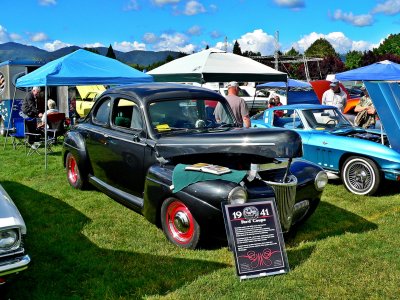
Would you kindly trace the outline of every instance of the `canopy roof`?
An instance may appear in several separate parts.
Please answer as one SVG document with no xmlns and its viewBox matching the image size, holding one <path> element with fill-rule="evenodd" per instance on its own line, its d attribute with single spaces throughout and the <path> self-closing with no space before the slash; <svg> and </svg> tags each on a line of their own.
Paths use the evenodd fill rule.
<svg viewBox="0 0 400 300">
<path fill-rule="evenodd" d="M 274 69 L 249 58 L 216 49 L 209 49 L 174 60 L 148 72 L 148 74 L 152 75 L 155 81 L 168 82 L 199 82 L 197 83 L 214 82 L 243 81 L 259 82 L 276 81 L 287 81 L 287 74 Z"/>
<path fill-rule="evenodd" d="M 311 84 L 307 82 L 288 78 L 287 81 L 279 82 L 269 82 L 258 85 L 257 86 L 256 88 L 259 89 L 275 87 L 282 88 L 287 88 L 285 87 L 292 88 L 312 88 Z"/>
<path fill-rule="evenodd" d="M 30 73 L 17 79 L 17 87 L 44 86 L 68 86 L 102 84 L 126 84 L 138 82 L 149 82 L 153 81 L 152 77 L 133 68 L 115 59 L 110 58 L 81 49 L 72 53 L 50 62 Z"/>
<path fill-rule="evenodd" d="M 400 80 L 400 64 L 395 63 L 388 60 L 383 61 L 379 62 L 352 70 L 336 74 L 335 78 L 342 81 L 360 80 L 367 81 L 389 81 L 396 80 L 396 81 Z"/>
</svg>

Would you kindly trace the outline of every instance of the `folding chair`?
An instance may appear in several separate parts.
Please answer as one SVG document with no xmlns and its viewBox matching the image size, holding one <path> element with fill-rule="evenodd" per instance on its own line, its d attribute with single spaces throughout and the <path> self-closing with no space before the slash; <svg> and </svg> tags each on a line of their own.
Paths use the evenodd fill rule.
<svg viewBox="0 0 400 300">
<path fill-rule="evenodd" d="M 21 146 L 25 145 L 25 134 L 24 119 L 22 118 L 14 118 L 13 120 L 14 132 L 9 135 L 12 137 L 12 141 L 13 149 L 17 149 Z"/>
<path fill-rule="evenodd" d="M 24 119 L 25 137 L 25 144 L 28 149 L 27 155 L 32 155 L 30 154 L 36 153 L 40 155 L 39 149 L 41 145 L 43 145 L 44 139 L 43 141 L 42 135 L 38 129 L 37 128 L 37 120 L 34 118 L 26 118 L 28 119 Z"/>
<path fill-rule="evenodd" d="M 57 144 L 58 140 L 59 137 L 63 137 L 65 132 L 65 113 L 53 113 L 47 115 L 47 123 L 48 127 L 47 132 L 47 140 L 49 147 L 48 149 L 51 151 L 51 146 L 55 144 Z"/>
</svg>

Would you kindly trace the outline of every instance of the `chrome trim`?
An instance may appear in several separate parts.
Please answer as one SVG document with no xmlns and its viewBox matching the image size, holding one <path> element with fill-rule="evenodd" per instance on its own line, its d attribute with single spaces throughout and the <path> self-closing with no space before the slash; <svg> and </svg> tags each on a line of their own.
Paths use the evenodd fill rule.
<svg viewBox="0 0 400 300">
<path fill-rule="evenodd" d="M 116 139 L 118 140 L 127 142 L 137 144 L 142 146 L 146 146 L 148 144 L 144 143 L 135 141 L 130 139 L 122 138 L 112 134 L 111 136 L 110 133 L 105 133 L 101 131 L 94 130 L 91 128 L 87 128 L 86 130 L 90 132 L 93 132 L 102 135 L 106 138 L 111 138 Z M 123 133 L 128 135 L 128 134 L 132 135 L 132 139 L 134 134 L 132 133 Z"/>
<path fill-rule="evenodd" d="M 289 231 L 292 223 L 294 212 L 295 199 L 296 195 L 297 179 L 294 175 L 287 175 L 287 182 L 283 182 L 265 181 L 264 182 L 271 186 L 274 190 L 278 213 L 283 232 Z"/>
<path fill-rule="evenodd" d="M 261 172 L 259 171 L 273 170 L 287 168 L 288 164 L 288 160 L 273 160 L 275 161 L 271 163 L 261 164 L 251 164 L 250 169 L 252 171 L 256 171 Z"/>
<path fill-rule="evenodd" d="M 11 259 L 7 261 L 4 261 L 0 263 L 0 276 L 2 276 L 6 275 L 20 271 L 21 268 L 25 268 L 29 264 L 31 260 L 29 256 L 30 255 L 24 255 L 24 256 Z"/>
<path fill-rule="evenodd" d="M 274 146 L 277 144 L 273 143 L 251 143 L 243 142 L 239 142 L 237 143 L 233 143 L 219 144 L 221 143 L 215 144 L 210 144 L 206 143 L 194 144 L 158 144 L 156 145 L 160 147 L 163 146 L 178 146 L 182 147 L 183 146 Z"/>
</svg>

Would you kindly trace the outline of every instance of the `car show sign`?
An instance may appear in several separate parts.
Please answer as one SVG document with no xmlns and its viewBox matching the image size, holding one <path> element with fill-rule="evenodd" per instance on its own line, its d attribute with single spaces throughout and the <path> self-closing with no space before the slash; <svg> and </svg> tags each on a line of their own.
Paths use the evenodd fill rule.
<svg viewBox="0 0 400 300">
<path fill-rule="evenodd" d="M 250 278 L 281 274 L 289 272 L 289 266 L 282 233 L 274 199 L 266 199 L 265 201 L 254 203 L 223 205 L 224 219 L 230 248 L 234 253 L 235 262 L 237 274 L 241 280 Z"/>
</svg>

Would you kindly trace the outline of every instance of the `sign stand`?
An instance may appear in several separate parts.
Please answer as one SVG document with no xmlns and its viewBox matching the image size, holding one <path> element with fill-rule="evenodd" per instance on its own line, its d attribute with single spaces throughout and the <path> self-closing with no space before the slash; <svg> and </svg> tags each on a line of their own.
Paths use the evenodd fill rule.
<svg viewBox="0 0 400 300">
<path fill-rule="evenodd" d="M 261 202 L 241 204 L 223 204 L 223 210 L 225 225 L 227 231 L 228 243 L 230 248 L 234 253 L 235 262 L 237 274 L 241 280 L 246 279 L 288 273 L 289 267 L 284 241 L 274 198 L 269 198 Z"/>
</svg>

